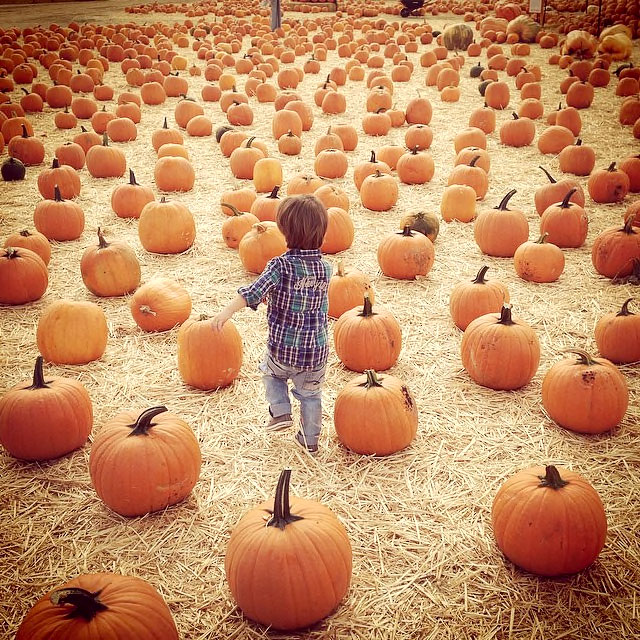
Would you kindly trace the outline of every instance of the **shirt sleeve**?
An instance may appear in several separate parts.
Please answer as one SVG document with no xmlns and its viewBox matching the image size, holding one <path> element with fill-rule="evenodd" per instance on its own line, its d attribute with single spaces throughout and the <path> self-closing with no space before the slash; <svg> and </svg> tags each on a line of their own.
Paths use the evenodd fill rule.
<svg viewBox="0 0 640 640">
<path fill-rule="evenodd" d="M 264 299 L 271 289 L 279 283 L 281 275 L 278 261 L 274 259 L 268 262 L 264 270 L 252 284 L 238 289 L 238 293 L 245 299 L 247 306 L 255 311 L 260 303 Z"/>
</svg>

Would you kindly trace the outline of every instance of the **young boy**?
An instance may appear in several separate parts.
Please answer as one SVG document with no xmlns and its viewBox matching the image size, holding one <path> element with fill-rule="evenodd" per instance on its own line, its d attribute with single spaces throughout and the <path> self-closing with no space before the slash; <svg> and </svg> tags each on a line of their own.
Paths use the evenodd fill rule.
<svg viewBox="0 0 640 640">
<path fill-rule="evenodd" d="M 239 289 L 238 294 L 213 320 L 214 330 L 220 329 L 235 312 L 247 306 L 255 310 L 263 298 L 267 300 L 268 339 L 266 357 L 260 365 L 271 418 L 265 428 L 273 432 L 292 426 L 291 405 L 288 390 L 288 379 L 292 380 L 294 387 L 292 393 L 301 405 L 301 429 L 296 435 L 296 441 L 314 455 L 317 451 L 322 419 L 321 392 L 328 353 L 327 324 L 328 300 L 328 286 L 332 267 L 323 259 L 320 250 L 329 220 L 324 205 L 313 194 L 285 198 L 279 207 L 276 219 L 277 225 L 286 238 L 288 252 L 269 261 L 261 275 L 250 285 Z"/>
</svg>

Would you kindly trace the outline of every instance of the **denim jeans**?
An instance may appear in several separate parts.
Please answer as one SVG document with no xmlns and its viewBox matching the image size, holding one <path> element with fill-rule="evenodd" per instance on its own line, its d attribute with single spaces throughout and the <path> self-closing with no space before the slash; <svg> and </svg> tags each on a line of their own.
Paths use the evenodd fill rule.
<svg viewBox="0 0 640 640">
<path fill-rule="evenodd" d="M 294 386 L 292 394 L 300 402 L 302 423 L 301 428 L 307 444 L 313 445 L 317 444 L 322 425 L 321 387 L 324 380 L 326 364 L 315 370 L 302 370 L 280 363 L 267 353 L 263 362 L 258 366 L 263 375 L 263 382 L 271 416 L 278 417 L 285 414 L 291 414 L 291 404 L 289 394 L 288 382 L 290 378 Z"/>
</svg>

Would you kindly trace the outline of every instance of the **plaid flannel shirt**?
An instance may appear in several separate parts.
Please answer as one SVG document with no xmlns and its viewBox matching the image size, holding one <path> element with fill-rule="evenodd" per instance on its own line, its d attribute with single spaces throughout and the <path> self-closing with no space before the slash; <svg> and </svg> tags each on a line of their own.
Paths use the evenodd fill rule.
<svg viewBox="0 0 640 640">
<path fill-rule="evenodd" d="M 238 289 L 238 293 L 244 298 L 248 306 L 254 310 L 266 298 L 269 333 L 267 346 L 270 353 L 279 363 L 303 370 L 317 369 L 326 363 L 328 355 L 328 330 L 327 326 L 328 298 L 328 285 L 331 274 L 331 265 L 324 260 L 319 249 L 310 250 L 292 249 L 268 262 L 263 272 L 251 285 Z"/>
</svg>

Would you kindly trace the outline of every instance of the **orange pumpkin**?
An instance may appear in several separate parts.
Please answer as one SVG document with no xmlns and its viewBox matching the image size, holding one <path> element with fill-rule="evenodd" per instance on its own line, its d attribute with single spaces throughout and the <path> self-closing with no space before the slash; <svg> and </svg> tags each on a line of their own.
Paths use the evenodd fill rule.
<svg viewBox="0 0 640 640">
<path fill-rule="evenodd" d="M 329 304 L 328 313 L 329 317 L 337 319 L 345 312 L 360 305 L 366 292 L 372 304 L 375 300 L 375 293 L 372 287 L 370 277 L 357 269 L 344 267 L 344 262 L 340 260 L 335 274 L 333 274 L 330 280 L 328 290 L 328 300 Z"/>
<path fill-rule="evenodd" d="M 412 230 L 409 224 L 400 232 L 387 235 L 378 245 L 377 258 L 382 271 L 386 276 L 399 279 L 414 279 L 418 276 L 426 276 L 431 269 L 435 258 L 433 243 L 423 234 Z"/>
<path fill-rule="evenodd" d="M 142 285 L 132 296 L 129 304 L 133 319 L 142 330 L 152 332 L 169 330 L 183 323 L 190 315 L 192 306 L 191 299 L 185 288 L 175 281 L 169 278 L 158 277 Z"/>
<path fill-rule="evenodd" d="M 620 311 L 616 313 L 607 313 L 598 320 L 595 327 L 594 335 L 600 354 L 605 358 L 615 363 L 622 364 L 640 361 L 640 316 L 631 312 L 628 307 L 633 298 L 629 298 L 623 304 Z"/>
<path fill-rule="evenodd" d="M 186 206 L 178 202 L 169 202 L 164 196 L 159 202 L 153 201 L 146 204 L 141 211 L 138 226 L 138 233 L 142 246 L 149 252 L 168 254 L 180 253 L 190 248 L 194 242 L 196 233 L 195 222 L 192 214 Z"/>
<path fill-rule="evenodd" d="M 283 254 L 287 249 L 286 240 L 274 221 L 262 221 L 257 224 L 254 224 L 251 230 L 244 235 L 238 246 L 239 256 L 244 267 L 248 271 L 252 273 L 259 274 L 263 271 L 268 261 L 275 257 Z"/>
<path fill-rule="evenodd" d="M 507 208 L 508 201 L 517 191 L 512 189 L 504 197 L 497 207 L 481 211 L 476 218 L 474 225 L 474 237 L 481 251 L 485 254 L 498 257 L 512 257 L 519 246 L 527 241 L 529 233 L 528 223 L 525 215 L 520 210 L 511 210 Z"/>
<path fill-rule="evenodd" d="M 535 242 L 527 241 L 518 246 L 514 254 L 514 267 L 518 276 L 527 281 L 543 283 L 556 281 L 564 270 L 565 261 L 564 254 L 556 245 L 546 242 L 547 233 L 542 233 L 539 239 Z"/>
</svg>

